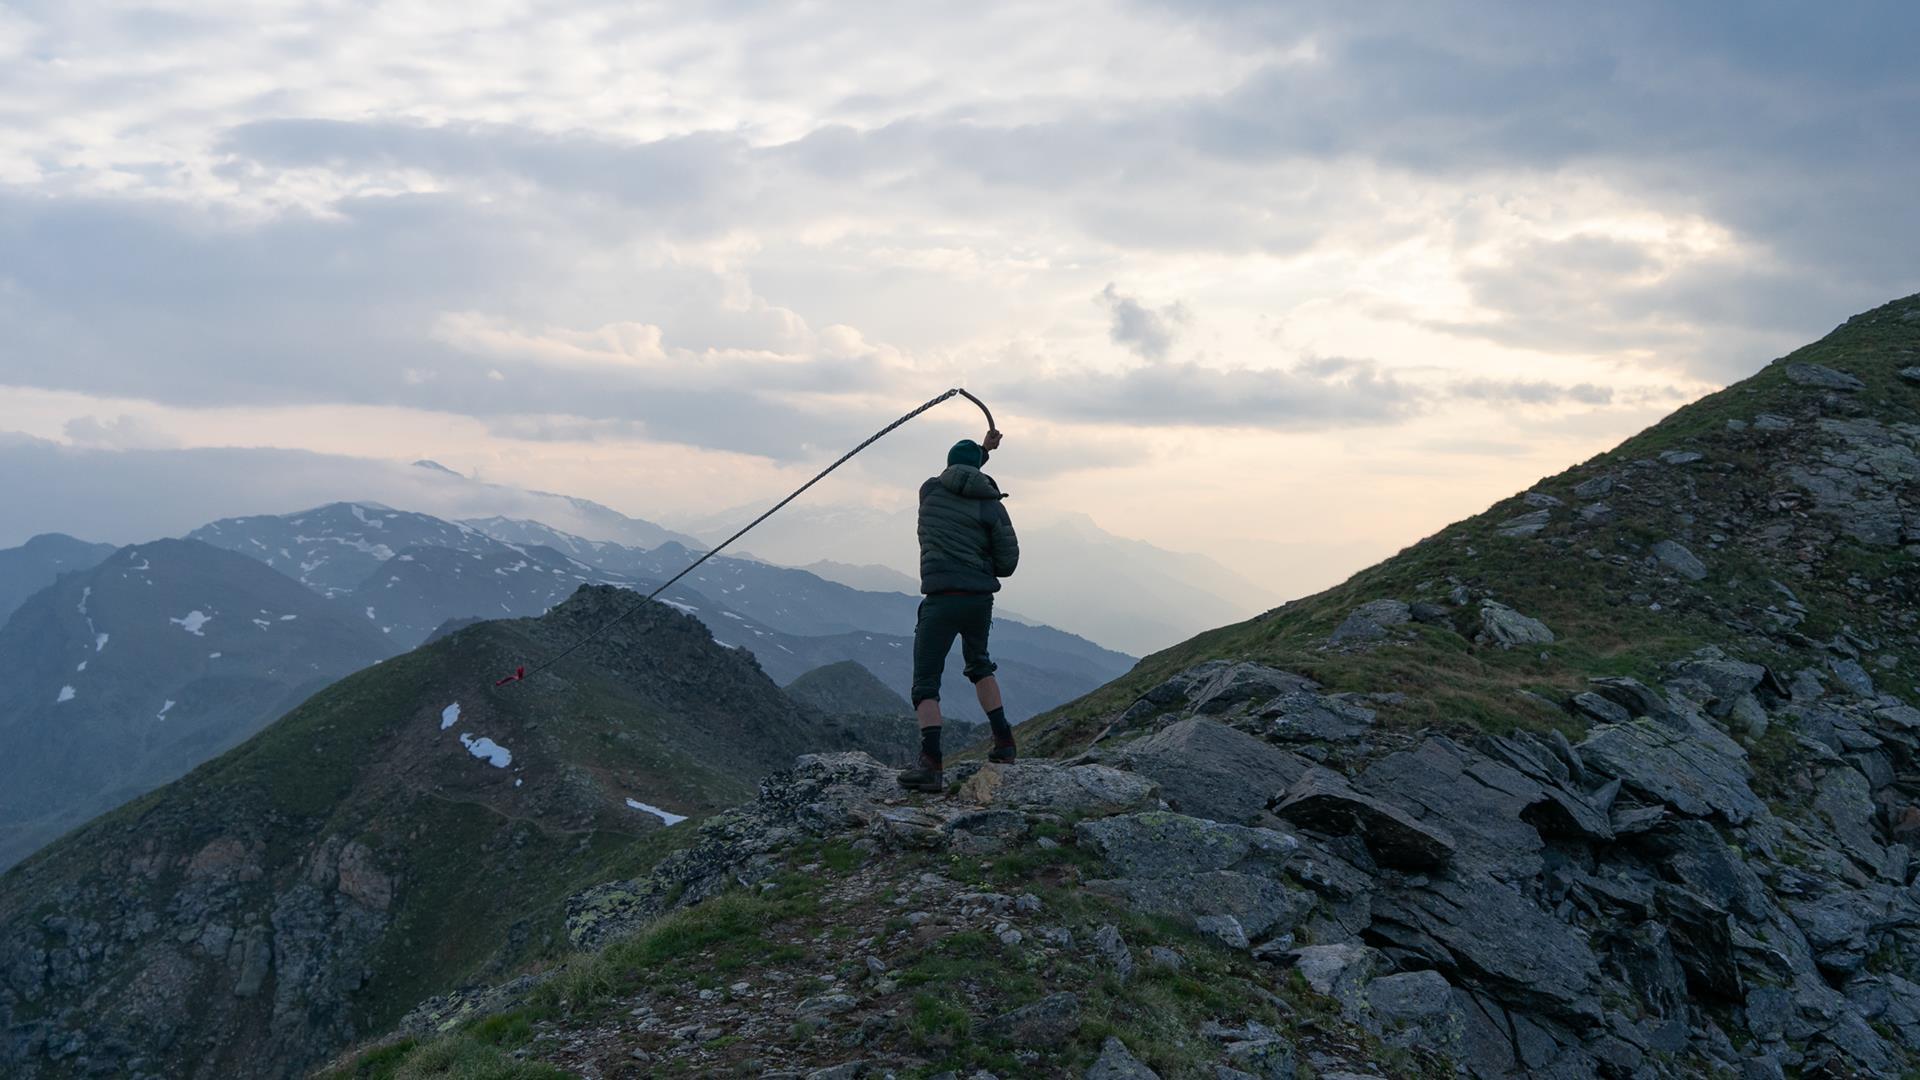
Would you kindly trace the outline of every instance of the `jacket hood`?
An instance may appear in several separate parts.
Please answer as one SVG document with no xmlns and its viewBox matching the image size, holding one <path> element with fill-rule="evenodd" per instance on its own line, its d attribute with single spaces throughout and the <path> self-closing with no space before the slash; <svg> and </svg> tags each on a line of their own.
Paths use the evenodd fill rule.
<svg viewBox="0 0 1920 1080">
<path fill-rule="evenodd" d="M 1001 499 L 1005 497 L 993 479 L 976 467 L 962 464 L 954 464 L 945 469 L 938 478 L 940 484 L 949 491 L 962 497 L 977 499 Z"/>
</svg>

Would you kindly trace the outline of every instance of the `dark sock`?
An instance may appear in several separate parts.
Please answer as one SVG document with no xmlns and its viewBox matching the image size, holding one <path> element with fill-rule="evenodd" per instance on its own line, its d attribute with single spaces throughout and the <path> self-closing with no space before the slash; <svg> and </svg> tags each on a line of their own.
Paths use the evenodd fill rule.
<svg viewBox="0 0 1920 1080">
<path fill-rule="evenodd" d="M 921 754 L 930 760 L 936 768 L 940 766 L 942 762 L 941 736 L 942 728 L 938 725 L 920 728 L 921 740 Z"/>
<path fill-rule="evenodd" d="M 1003 706 L 989 711 L 987 715 L 994 738 L 1003 742 L 1012 740 L 1012 730 L 1006 718 Z"/>
</svg>

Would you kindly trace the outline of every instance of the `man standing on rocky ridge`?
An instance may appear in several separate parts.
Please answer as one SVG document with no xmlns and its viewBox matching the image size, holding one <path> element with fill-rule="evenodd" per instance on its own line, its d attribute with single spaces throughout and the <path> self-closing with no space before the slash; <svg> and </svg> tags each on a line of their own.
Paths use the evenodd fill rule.
<svg viewBox="0 0 1920 1080">
<path fill-rule="evenodd" d="M 900 784 L 911 791 L 938 792 L 944 788 L 939 692 L 948 653 L 956 636 L 960 637 L 965 668 L 993 730 L 989 762 L 1013 763 L 1017 751 L 987 648 L 994 594 L 1000 589 L 1000 579 L 1015 573 L 1019 555 L 1017 538 L 996 482 L 981 470 L 991 451 L 999 446 L 1002 434 L 994 429 L 979 443 L 964 439 L 951 447 L 944 472 L 921 485 L 918 519 L 922 600 L 914 634 L 912 698 L 922 739 L 918 767 L 900 773 Z"/>
</svg>

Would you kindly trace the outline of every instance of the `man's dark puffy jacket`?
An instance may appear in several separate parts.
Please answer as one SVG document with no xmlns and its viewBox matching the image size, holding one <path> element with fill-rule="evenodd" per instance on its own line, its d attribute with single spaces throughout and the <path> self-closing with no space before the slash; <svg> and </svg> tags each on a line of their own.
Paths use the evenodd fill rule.
<svg viewBox="0 0 1920 1080">
<path fill-rule="evenodd" d="M 918 525 L 922 592 L 927 594 L 951 592 L 991 593 L 1000 590 L 999 579 L 1013 575 L 1020 556 L 1015 532 L 1001 500 L 1005 497 L 990 476 L 969 465 L 950 465 L 940 476 L 927 480 L 920 490 Z"/>
</svg>

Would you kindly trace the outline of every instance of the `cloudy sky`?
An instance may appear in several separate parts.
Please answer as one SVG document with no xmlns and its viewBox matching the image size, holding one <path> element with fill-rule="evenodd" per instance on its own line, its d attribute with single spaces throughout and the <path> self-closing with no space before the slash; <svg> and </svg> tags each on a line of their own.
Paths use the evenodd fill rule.
<svg viewBox="0 0 1920 1080">
<path fill-rule="evenodd" d="M 474 0 L 455 5 L 200 0 L 143 4 L 0 1 L 0 456 L 88 451 L 90 463 L 167 448 L 266 447 L 405 461 L 427 456 L 488 480 L 579 494 L 670 525 L 776 496 L 897 413 L 958 382 L 990 400 L 1008 437 L 995 466 L 1020 512 L 1083 512 L 1114 532 L 1217 557 L 1282 595 L 1318 586 L 1596 451 L 1866 308 L 1917 289 L 1920 7 L 1906 3 L 1277 3 L 659 4 Z M 978 425 L 953 403 L 877 448 L 821 499 L 898 506 L 948 442 Z M 16 527 L 58 527 L 61 500 L 43 492 L 8 505 Z"/>
</svg>

